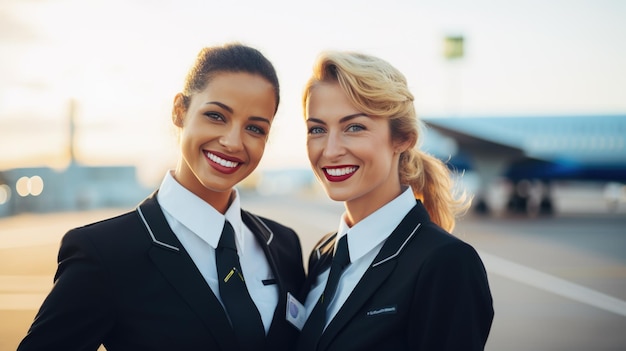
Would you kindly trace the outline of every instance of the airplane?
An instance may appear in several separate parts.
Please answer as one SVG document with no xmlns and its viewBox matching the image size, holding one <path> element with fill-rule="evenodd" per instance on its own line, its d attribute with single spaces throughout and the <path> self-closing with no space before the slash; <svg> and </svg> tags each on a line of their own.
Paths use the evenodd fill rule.
<svg viewBox="0 0 626 351">
<path fill-rule="evenodd" d="M 435 147 L 430 153 L 446 162 L 451 169 L 458 171 L 470 171 L 478 175 L 479 183 L 474 199 L 473 209 L 478 213 L 488 214 L 492 210 L 486 199 L 486 193 L 489 186 L 499 179 L 508 180 L 512 185 L 506 208 L 508 212 L 528 214 L 531 210 L 530 200 L 532 188 L 538 183 L 541 194 L 535 209 L 539 214 L 554 214 L 554 205 L 550 190 L 551 184 L 558 181 L 574 181 L 618 183 L 626 183 L 626 114 L 600 115 L 503 116 L 437 117 L 422 118 L 426 126 L 427 144 L 444 146 Z M 442 144 L 442 137 L 446 144 Z"/>
</svg>

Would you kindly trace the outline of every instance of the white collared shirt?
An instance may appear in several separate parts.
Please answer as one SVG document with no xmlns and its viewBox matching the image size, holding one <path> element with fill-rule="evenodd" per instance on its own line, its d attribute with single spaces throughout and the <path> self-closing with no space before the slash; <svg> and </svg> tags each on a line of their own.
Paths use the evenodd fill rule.
<svg viewBox="0 0 626 351">
<path fill-rule="evenodd" d="M 336 241 L 344 235 L 348 235 L 348 245 L 351 264 L 343 271 L 334 297 L 328 307 L 326 318 L 326 327 L 328 325 L 348 298 L 379 252 L 388 237 L 411 209 L 415 206 L 416 202 L 412 189 L 409 187 L 397 197 L 350 228 L 344 220 L 345 214 L 341 216 Z M 330 268 L 317 277 L 305 301 L 307 316 L 311 313 L 326 285 Z"/>
<path fill-rule="evenodd" d="M 234 188 L 235 196 L 224 216 L 210 205 L 178 183 L 169 170 L 163 180 L 157 194 L 157 199 L 170 227 L 189 255 L 215 295 L 221 303 L 215 259 L 215 253 L 226 218 L 234 227 L 237 249 L 240 259 L 240 263 L 246 282 L 247 288 L 262 318 L 266 333 L 269 329 L 279 299 L 278 285 L 264 285 L 263 280 L 275 278 L 262 248 L 250 230 L 243 222 L 241 216 L 240 198 L 238 191 Z"/>
</svg>

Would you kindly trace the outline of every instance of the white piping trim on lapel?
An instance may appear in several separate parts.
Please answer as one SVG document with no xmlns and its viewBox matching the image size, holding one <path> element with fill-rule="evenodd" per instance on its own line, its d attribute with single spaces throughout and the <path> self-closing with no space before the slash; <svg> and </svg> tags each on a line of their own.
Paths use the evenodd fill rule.
<svg viewBox="0 0 626 351">
<path fill-rule="evenodd" d="M 155 236 L 148 223 L 144 216 L 140 207 L 137 207 L 137 210 L 140 216 L 140 217 L 148 231 L 150 235 L 152 240 L 154 243 L 173 250 L 177 251 L 181 250 L 179 248 L 160 241 L 155 238 Z"/>
<path fill-rule="evenodd" d="M 266 245 L 268 245 L 269 246 L 273 239 L 274 235 L 271 229 L 257 216 L 251 213 L 248 213 L 252 216 L 257 219 L 257 221 L 261 223 L 270 234 L 270 236 L 266 243 Z"/>
<path fill-rule="evenodd" d="M 337 234 L 338 233 L 334 233 L 334 235 L 330 235 L 326 240 L 315 247 L 314 249 L 317 256 L 317 259 L 320 259 L 322 254 L 321 253 L 321 248 L 325 247 L 330 241 L 335 239 Z"/>
<path fill-rule="evenodd" d="M 371 265 L 371 267 L 375 267 L 388 261 L 398 256 L 408 242 L 415 234 L 417 230 L 421 225 L 421 223 L 418 223 L 418 224 L 407 238 L 396 252 L 392 255 L 382 260 Z"/>
</svg>

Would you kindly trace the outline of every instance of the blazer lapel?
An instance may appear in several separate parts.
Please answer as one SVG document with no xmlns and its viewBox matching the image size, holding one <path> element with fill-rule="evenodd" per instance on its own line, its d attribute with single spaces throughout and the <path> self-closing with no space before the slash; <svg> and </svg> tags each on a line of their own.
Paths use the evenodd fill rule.
<svg viewBox="0 0 626 351">
<path fill-rule="evenodd" d="M 404 218 L 400 224 L 391 234 L 385 242 L 380 251 L 355 288 L 353 293 L 351 294 L 335 316 L 321 336 L 318 347 L 320 349 L 326 349 L 333 339 L 362 307 L 366 302 L 378 289 L 395 268 L 397 263 L 396 259 L 401 253 L 403 249 L 417 234 L 421 225 L 420 219 L 424 219 L 418 213 L 422 205 L 418 203 Z"/>
<path fill-rule="evenodd" d="M 229 349 L 233 347 L 232 341 L 235 340 L 235 336 L 223 307 L 210 288 L 186 251 L 171 230 L 156 199 L 155 193 L 137 208 L 137 212 L 154 244 L 149 251 L 149 255 L 156 266 L 170 282 L 182 297 L 189 305 L 191 310 L 195 312 L 205 324 L 223 349 Z"/>
<path fill-rule="evenodd" d="M 308 274 L 307 274 L 303 285 L 299 293 L 299 298 L 305 301 L 312 286 L 317 279 L 319 275 L 331 266 L 335 241 L 335 237 L 337 236 L 337 232 L 330 232 L 323 236 L 312 250 L 310 254 L 308 265 Z"/>
<path fill-rule="evenodd" d="M 287 289 L 283 281 L 275 258 L 277 254 L 275 248 L 272 244 L 274 237 L 274 233 L 263 222 L 260 218 L 246 211 L 242 210 L 242 220 L 255 236 L 260 245 L 263 249 L 266 257 L 274 276 L 278 288 L 279 296 L 278 302 L 267 337 L 267 344 L 272 345 L 271 339 L 283 337 L 281 330 L 286 323 L 286 317 Z"/>
</svg>

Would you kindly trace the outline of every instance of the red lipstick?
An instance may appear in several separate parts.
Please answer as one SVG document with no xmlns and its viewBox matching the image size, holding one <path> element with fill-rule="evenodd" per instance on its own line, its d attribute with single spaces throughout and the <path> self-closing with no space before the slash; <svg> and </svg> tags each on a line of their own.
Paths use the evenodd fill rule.
<svg viewBox="0 0 626 351">
<path fill-rule="evenodd" d="M 243 163 L 243 160 L 223 154 L 218 152 L 212 151 L 205 151 L 205 154 L 209 163 L 213 168 L 222 173 L 227 174 L 231 174 L 237 171 Z"/>
<path fill-rule="evenodd" d="M 341 165 L 343 166 L 323 167 L 322 169 L 327 180 L 331 182 L 340 182 L 349 179 L 355 173 L 359 166 L 349 165 Z"/>
</svg>

